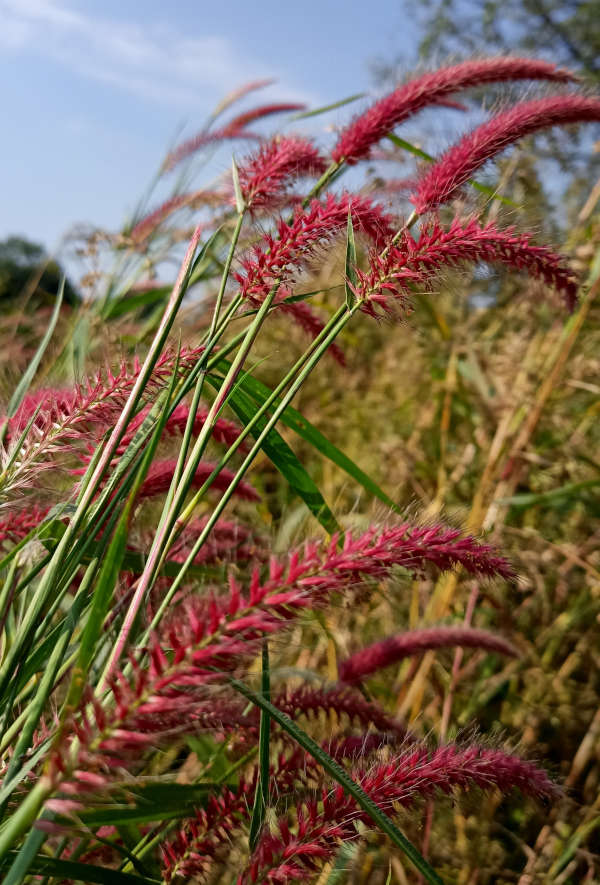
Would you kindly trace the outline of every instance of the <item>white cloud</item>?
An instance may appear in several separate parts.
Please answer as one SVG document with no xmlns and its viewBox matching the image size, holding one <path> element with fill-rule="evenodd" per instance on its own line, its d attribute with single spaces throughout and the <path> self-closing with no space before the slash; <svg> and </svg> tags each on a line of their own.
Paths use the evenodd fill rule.
<svg viewBox="0 0 600 885">
<path fill-rule="evenodd" d="M 82 14 L 61 3 L 50 0 L 0 0 L 0 12 L 3 24 L 0 30 L 0 44 L 14 52 L 31 52 L 58 61 L 80 75 L 108 83 L 156 102 L 175 104 L 187 109 L 207 104 L 202 99 L 203 94 L 209 93 L 211 102 L 223 93 L 249 80 L 278 75 L 260 62 L 241 55 L 230 39 L 216 35 L 192 37 L 166 22 L 134 23 Z M 308 100 L 309 96 L 280 82 L 277 94 L 289 100 Z"/>
</svg>

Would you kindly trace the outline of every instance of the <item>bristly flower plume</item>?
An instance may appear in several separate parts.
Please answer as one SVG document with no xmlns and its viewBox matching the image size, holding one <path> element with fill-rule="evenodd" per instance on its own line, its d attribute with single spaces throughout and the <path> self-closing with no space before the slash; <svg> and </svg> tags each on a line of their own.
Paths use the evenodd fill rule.
<svg viewBox="0 0 600 885">
<path fill-rule="evenodd" d="M 544 246 L 535 246 L 530 241 L 530 235 L 517 233 L 514 228 L 498 229 L 493 222 L 482 227 L 474 218 L 466 223 L 455 217 L 447 230 L 437 222 L 422 229 L 417 239 L 405 230 L 397 244 L 392 246 L 382 255 L 372 252 L 369 270 L 356 269 L 358 284 L 352 287 L 365 312 L 373 314 L 376 305 L 388 313 L 393 301 L 405 307 L 412 286 L 428 288 L 437 273 L 446 268 L 481 262 L 503 265 L 526 273 L 563 293 L 568 308 L 573 309 L 576 303 L 578 282 L 565 257 Z"/>
<path fill-rule="evenodd" d="M 541 130 L 556 126 L 589 122 L 600 122 L 600 99 L 574 94 L 549 97 L 517 104 L 505 112 L 498 115 L 465 136 L 445 153 L 423 176 L 411 198 L 417 212 L 422 214 L 448 202 L 473 175 L 479 169 L 499 153 L 518 140 Z"/>
<path fill-rule="evenodd" d="M 467 61 L 428 73 L 396 88 L 393 92 L 376 102 L 365 112 L 356 116 L 342 132 L 332 152 L 334 162 L 353 164 L 369 155 L 370 149 L 402 122 L 428 106 L 448 104 L 448 96 L 460 90 L 495 82 L 539 79 L 561 82 L 575 79 L 570 72 L 547 62 L 524 58 L 501 57 Z"/>
<path fill-rule="evenodd" d="M 298 103 L 277 103 L 257 107 L 238 115 L 221 128 L 212 131 L 204 130 L 179 145 L 170 152 L 164 161 L 163 170 L 170 171 L 183 161 L 205 146 L 227 140 L 243 139 L 260 140 L 260 135 L 247 130 L 247 125 L 272 115 L 287 112 L 304 110 L 306 105 Z"/>
<path fill-rule="evenodd" d="M 449 793 L 455 789 L 466 791 L 473 787 L 507 793 L 516 788 L 524 794 L 540 799 L 554 798 L 561 793 L 544 772 L 532 764 L 510 754 L 477 746 L 448 745 L 432 751 L 422 747 L 410 749 L 387 763 L 378 765 L 368 771 L 354 770 L 353 777 L 379 808 L 393 814 L 397 806 L 410 807 L 418 797 L 428 798 L 439 792 Z M 296 823 L 293 829 L 288 815 L 278 819 L 276 831 L 265 828 L 245 871 L 238 881 L 239 885 L 269 881 L 278 882 L 300 881 L 317 872 L 337 851 L 340 842 L 359 838 L 358 822 L 368 823 L 368 817 L 344 791 L 340 785 L 324 787 L 315 799 L 308 799 L 295 808 Z"/>
<path fill-rule="evenodd" d="M 572 73 L 544 61 L 507 57 L 467 61 L 410 79 L 354 118 L 340 134 L 329 158 L 307 136 L 258 134 L 253 123 L 304 106 L 294 103 L 264 104 L 236 114 L 231 105 L 267 82 L 251 82 L 222 100 L 199 133 L 169 153 L 163 172 L 201 149 L 239 138 L 258 143 L 225 181 L 201 190 L 191 163 L 177 186 L 116 236 L 93 236 L 85 253 L 95 270 L 85 284 L 105 297 L 39 313 L 36 324 L 52 318 L 39 346 L 25 328 L 20 307 L 8 332 L 12 356 L 22 340 L 31 359 L 0 421 L 0 777 L 2 781 L 0 866 L 14 882 L 42 875 L 108 882 L 112 876 L 147 882 L 227 881 L 242 885 L 317 880 L 345 842 L 367 838 L 382 860 L 385 844 L 372 838 L 378 828 L 432 882 L 438 880 L 429 862 L 451 864 L 445 846 L 429 844 L 429 832 L 448 832 L 440 795 L 476 788 L 554 800 L 561 792 L 542 769 L 499 748 L 444 742 L 468 713 L 494 654 L 517 657 L 520 645 L 481 628 L 476 606 L 488 578 L 516 579 L 510 563 L 491 546 L 448 526 L 393 521 L 364 528 L 370 505 L 355 494 L 374 496 L 394 513 L 402 506 L 291 406 L 328 352 L 344 366 L 340 337 L 361 368 L 350 377 L 350 406 L 380 370 L 379 333 L 351 334 L 361 315 L 409 314 L 413 300 L 433 293 L 445 270 L 485 263 L 523 272 L 533 279 L 508 314 L 511 337 L 522 332 L 510 320 L 543 285 L 556 289 L 573 308 L 579 283 L 568 258 L 510 227 L 439 213 L 418 217 L 450 200 L 490 158 L 519 138 L 557 124 L 600 121 L 600 100 L 564 87 Z M 413 149 L 432 165 L 382 187 L 368 177 L 363 190 L 337 190 L 339 177 L 360 159 L 397 160 L 399 154 L 376 144 L 402 122 L 427 107 L 465 109 L 460 91 L 490 83 L 524 80 L 559 83 L 559 95 L 518 103 L 469 134 L 437 161 Z M 505 429 L 502 384 L 471 444 L 472 426 L 445 466 L 455 486 L 475 450 L 475 467 L 487 464 L 479 445 L 497 447 L 496 424 Z M 118 341 L 124 351 L 141 346 L 145 359 L 85 378 L 83 361 Z M 348 476 L 335 513 L 311 475 L 316 452 Z M 417 802 L 427 804 L 423 857 L 392 822 Z M 593 299 L 591 289 L 568 336 L 560 338 L 538 406 L 542 407 Z M 184 228 L 196 210 L 200 215 L 172 288 L 158 282 L 190 233 Z M 455 649 L 451 677 L 431 693 L 425 683 L 430 665 Z M 305 533 L 293 497 L 320 523 L 320 536 L 294 549 L 289 539 Z M 293 336 L 274 344 L 283 324 L 295 323 L 313 339 L 298 357 Z M 403 190 L 417 206 L 406 221 L 388 205 Z M 469 349 L 483 313 L 479 312 L 456 328 Z M 118 250 L 117 271 L 104 283 L 102 247 Z M 435 360 L 446 361 L 455 349 L 432 336 Z M 438 429 L 418 425 L 425 459 Z M 404 660 L 409 680 L 396 697 L 394 670 Z M 459 625 L 461 580 L 472 584 L 464 619 Z M 428 425 L 439 406 L 421 385 Z M 196 337 L 197 347 L 172 346 L 185 329 Z M 424 468 L 423 500 L 435 485 L 435 472 Z M 418 832 L 420 807 L 399 824 Z M 451 572 L 428 600 L 424 598 L 439 572 Z M 55 327 L 68 329 L 67 345 L 57 348 Z M 440 732 L 442 745 L 425 745 L 422 734 Z M 309 395 L 312 412 L 330 400 Z M 521 451 L 523 435 L 518 429 L 510 448 Z M 356 509 L 348 513 L 339 502 L 355 498 Z M 502 666 L 523 673 L 516 660 Z M 316 479 L 331 490 L 328 473 Z"/>
<path fill-rule="evenodd" d="M 396 227 L 391 217 L 379 206 L 366 198 L 345 194 L 338 198 L 330 193 L 324 201 L 313 200 L 306 210 L 297 209 L 290 224 L 280 219 L 276 236 L 266 235 L 254 249 L 252 257 L 245 258 L 242 263 L 243 273 L 235 274 L 243 296 L 257 302 L 261 302 L 278 280 L 284 284 L 294 270 L 299 268 L 314 253 L 318 246 L 332 239 L 345 229 L 350 210 L 355 229 L 361 232 L 378 248 L 394 235 Z"/>
<path fill-rule="evenodd" d="M 359 651 L 339 664 L 339 679 L 345 683 L 357 683 L 371 674 L 411 656 L 417 655 L 427 650 L 455 647 L 480 649 L 514 657 L 517 653 L 514 647 L 504 639 L 484 630 L 459 626 L 438 626 L 408 632 L 385 638 Z"/>
<path fill-rule="evenodd" d="M 260 147 L 257 153 L 241 164 L 239 174 L 241 188 L 247 206 L 254 209 L 268 207 L 274 199 L 280 197 L 294 180 L 309 176 L 319 176 L 325 171 L 327 164 L 310 140 L 297 136 L 276 137 L 266 144 Z"/>
</svg>

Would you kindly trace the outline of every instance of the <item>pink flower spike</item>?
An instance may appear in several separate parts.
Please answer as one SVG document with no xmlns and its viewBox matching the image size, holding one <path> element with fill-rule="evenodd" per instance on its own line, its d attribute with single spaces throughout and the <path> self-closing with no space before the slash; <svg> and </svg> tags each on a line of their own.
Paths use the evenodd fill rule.
<svg viewBox="0 0 600 885">
<path fill-rule="evenodd" d="M 516 788 L 525 794 L 540 799 L 555 799 L 561 792 L 545 772 L 531 763 L 499 750 L 491 750 L 474 745 L 469 746 L 447 745 L 432 751 L 424 747 L 412 747 L 385 763 L 376 764 L 367 769 L 353 771 L 353 778 L 379 807 L 394 813 L 394 805 L 410 807 L 417 797 L 428 798 L 440 793 L 450 793 L 455 789 L 466 791 L 475 786 L 483 790 L 496 789 L 505 794 Z M 239 884 L 286 881 L 289 860 L 292 856 L 297 869 L 293 878 L 307 878 L 314 870 L 314 858 L 330 859 L 337 850 L 340 841 L 358 840 L 360 833 L 356 826 L 357 822 L 369 823 L 369 817 L 339 785 L 321 787 L 318 799 L 307 799 L 293 809 L 298 823 L 293 834 L 286 817 L 281 817 L 276 826 L 264 828 L 245 872 L 239 880 Z"/>
<path fill-rule="evenodd" d="M 462 648 L 476 648 L 511 656 L 517 655 L 516 649 L 505 640 L 487 631 L 459 626 L 439 626 L 409 632 L 386 638 L 362 649 L 341 663 L 339 667 L 339 677 L 341 682 L 352 684 L 359 682 L 371 674 L 411 656 L 419 654 L 427 650 L 458 646 Z"/>
<path fill-rule="evenodd" d="M 138 221 L 129 233 L 130 239 L 137 245 L 143 243 L 160 225 L 164 221 L 178 210 L 183 208 L 194 209 L 204 205 L 218 205 L 225 195 L 215 191 L 198 190 L 193 192 L 178 194 L 167 200 Z"/>
<path fill-rule="evenodd" d="M 273 115 L 282 113 L 305 110 L 307 106 L 303 103 L 291 103 L 277 103 L 264 105 L 253 108 L 238 115 L 228 122 L 224 128 L 227 131 L 232 133 L 241 130 L 245 130 L 249 124 Z"/>
<path fill-rule="evenodd" d="M 67 799 L 54 798 L 46 801 L 45 806 L 49 810 L 61 815 L 68 816 L 73 812 L 79 812 L 86 807 L 83 803 L 78 801 Z"/>
<path fill-rule="evenodd" d="M 487 162 L 519 139 L 549 127 L 587 122 L 600 122 L 600 99 L 581 95 L 570 94 L 554 96 L 517 104 L 504 113 L 498 115 L 465 136 L 428 169 L 420 181 L 411 199 L 418 213 L 422 214 L 436 208 L 451 199 L 461 187 Z"/>
<path fill-rule="evenodd" d="M 393 219 L 378 205 L 360 196 L 345 194 L 337 197 L 330 193 L 324 201 L 313 200 L 306 210 L 297 209 L 291 224 L 280 221 L 276 237 L 267 234 L 253 250 L 253 255 L 242 262 L 243 272 L 235 275 L 244 296 L 257 303 L 263 300 L 278 279 L 285 283 L 292 276 L 294 269 L 301 268 L 319 246 L 337 236 L 346 228 L 349 210 L 352 216 L 355 231 L 363 233 L 379 249 L 394 236 L 397 226 Z"/>
<path fill-rule="evenodd" d="M 240 184 L 247 206 L 254 208 L 263 208 L 271 204 L 284 193 L 286 188 L 296 179 L 307 176 L 320 176 L 325 170 L 327 165 L 310 140 L 296 136 L 282 137 L 277 136 L 259 149 L 257 153 L 241 164 L 239 171 Z"/>
<path fill-rule="evenodd" d="M 393 92 L 376 102 L 364 113 L 356 116 L 342 132 L 332 152 L 333 161 L 352 164 L 369 155 L 370 149 L 403 121 L 430 105 L 447 104 L 447 97 L 456 91 L 493 82 L 539 79 L 563 82 L 575 79 L 572 73 L 547 62 L 524 58 L 499 57 L 464 62 L 423 75 L 397 87 Z"/>
<path fill-rule="evenodd" d="M 363 311 L 375 315 L 374 304 L 390 313 L 391 299 L 406 307 L 411 284 L 428 288 L 438 271 L 446 267 L 457 267 L 467 263 L 483 262 L 503 265 L 526 273 L 563 293 L 569 309 L 573 309 L 577 299 L 578 282 L 565 257 L 544 246 L 531 245 L 529 234 L 519 234 L 512 228 L 501 230 L 491 223 L 482 227 L 475 219 L 466 223 L 455 217 L 447 230 L 437 223 L 422 229 L 417 240 L 407 231 L 397 244 L 389 249 L 383 258 L 374 251 L 370 257 L 370 268 L 366 271 L 356 269 L 358 281 L 354 289 L 357 298 L 363 302 Z"/>
<path fill-rule="evenodd" d="M 49 511 L 49 507 L 42 508 L 36 505 L 30 508 L 19 512 L 12 510 L 6 518 L 0 520 L 0 544 L 6 542 L 17 543 L 23 538 L 27 536 L 31 530 L 37 527 L 45 517 Z"/>
<path fill-rule="evenodd" d="M 238 129 L 231 130 L 227 127 L 212 131 L 202 131 L 183 142 L 171 151 L 166 157 L 162 167 L 163 172 L 170 172 L 183 161 L 204 147 L 224 141 L 237 139 L 244 140 L 260 140 L 260 136 L 256 133 Z"/>
<path fill-rule="evenodd" d="M 266 78 L 247 82 L 229 93 L 219 102 L 212 115 L 214 119 L 228 108 L 252 92 L 257 91 L 271 85 L 276 82 L 274 78 Z"/>
</svg>

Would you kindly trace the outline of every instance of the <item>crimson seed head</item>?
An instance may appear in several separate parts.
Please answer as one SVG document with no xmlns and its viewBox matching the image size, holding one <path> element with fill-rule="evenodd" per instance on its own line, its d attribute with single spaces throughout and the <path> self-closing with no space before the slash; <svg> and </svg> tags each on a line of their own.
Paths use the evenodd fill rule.
<svg viewBox="0 0 600 885">
<path fill-rule="evenodd" d="M 206 146 L 229 140 L 260 140 L 260 135 L 240 129 L 231 129 L 227 127 L 212 131 L 203 131 L 181 143 L 168 154 L 163 164 L 163 171 L 169 172 L 187 158 Z"/>
<path fill-rule="evenodd" d="M 184 208 L 193 209 L 205 205 L 217 205 L 223 200 L 224 194 L 217 191 L 200 190 L 176 195 L 167 200 L 151 212 L 138 221 L 131 230 L 129 235 L 134 244 L 138 245 L 142 243 L 158 228 L 160 224 L 177 211 Z"/>
<path fill-rule="evenodd" d="M 541 79 L 557 81 L 567 81 L 574 78 L 570 72 L 549 63 L 532 59 L 503 57 L 468 61 L 429 73 L 400 86 L 382 99 L 376 102 L 364 113 L 357 116 L 342 132 L 332 152 L 333 161 L 353 164 L 369 154 L 370 148 L 383 138 L 401 122 L 430 105 L 455 105 L 447 101 L 447 96 L 459 90 L 488 83 L 528 79 Z"/>
<path fill-rule="evenodd" d="M 449 793 L 456 789 L 464 791 L 474 787 L 486 790 L 495 788 L 505 794 L 516 788 L 525 794 L 540 799 L 555 797 L 561 793 L 544 771 L 531 763 L 502 751 L 473 746 L 448 745 L 432 751 L 422 746 L 414 746 L 383 764 L 376 765 L 368 770 L 353 770 L 352 777 L 381 809 L 393 814 L 397 805 L 410 807 L 417 797 L 428 798 L 438 793 Z M 332 787 L 324 786 L 316 798 L 304 800 L 293 809 L 296 822 L 293 832 L 287 815 L 278 820 L 277 827 L 264 829 L 240 883 L 288 881 L 290 860 L 294 866 L 293 879 L 305 879 L 316 870 L 315 861 L 327 862 L 338 849 L 340 840 L 350 840 L 359 838 L 358 821 L 369 826 L 370 818 L 338 784 Z"/>
<path fill-rule="evenodd" d="M 306 105 L 302 103 L 291 103 L 277 103 L 262 105 L 241 113 L 232 119 L 226 126 L 226 130 L 233 132 L 245 129 L 247 125 L 261 119 L 277 114 L 296 111 L 301 111 L 306 109 Z"/>
<path fill-rule="evenodd" d="M 321 175 L 326 170 L 326 162 L 320 155 L 310 140 L 296 136 L 282 138 L 278 137 L 261 147 L 255 155 L 242 164 L 239 170 L 239 176 L 242 192 L 247 205 L 255 208 L 269 206 L 274 199 L 279 197 L 293 180 L 301 177 Z"/>
<path fill-rule="evenodd" d="M 377 671 L 400 661 L 407 657 L 421 653 L 427 650 L 458 646 L 462 648 L 477 648 L 512 656 L 517 655 L 514 647 L 504 639 L 484 630 L 455 626 L 441 626 L 408 632 L 387 638 L 362 649 L 341 663 L 339 667 L 339 679 L 345 683 L 355 683 Z"/>
<path fill-rule="evenodd" d="M 435 208 L 448 201 L 457 191 L 484 164 L 516 141 L 540 130 L 554 126 L 590 122 L 600 122 L 600 99 L 580 95 L 570 94 L 554 96 L 517 104 L 505 112 L 496 116 L 467 135 L 443 155 L 424 175 L 411 198 L 416 210 L 421 214 Z"/>
<path fill-rule="evenodd" d="M 368 270 L 356 269 L 357 283 L 353 288 L 365 312 L 375 314 L 375 305 L 389 312 L 392 300 L 406 306 L 411 284 L 427 288 L 436 274 L 444 268 L 479 262 L 502 265 L 525 272 L 562 292 L 570 310 L 576 305 L 578 282 L 565 257 L 544 246 L 532 245 L 530 234 L 519 234 L 512 228 L 501 230 L 491 223 L 482 227 L 475 219 L 465 223 L 456 217 L 446 230 L 438 222 L 424 228 L 416 239 L 406 230 L 397 244 L 389 248 L 383 256 L 373 252 Z"/>
<path fill-rule="evenodd" d="M 256 121 L 275 114 L 304 109 L 306 105 L 295 103 L 279 103 L 259 106 L 236 116 L 221 128 L 213 131 L 204 130 L 182 143 L 169 153 L 163 165 L 164 171 L 170 171 L 181 162 L 205 146 L 227 140 L 238 139 L 260 139 L 260 136 L 247 130 L 247 125 Z"/>
<path fill-rule="evenodd" d="M 378 249 L 393 236 L 396 229 L 393 219 L 372 201 L 356 195 L 343 194 L 339 197 L 329 194 L 324 201 L 313 200 L 306 210 L 297 209 L 290 225 L 282 220 L 278 223 L 277 237 L 267 234 L 253 250 L 253 255 L 241 261 L 243 272 L 235 275 L 244 297 L 260 302 L 269 292 L 277 280 L 285 282 L 296 268 L 301 267 L 320 245 L 330 240 L 346 228 L 349 211 L 351 214 L 355 230 L 363 233 Z"/>
</svg>

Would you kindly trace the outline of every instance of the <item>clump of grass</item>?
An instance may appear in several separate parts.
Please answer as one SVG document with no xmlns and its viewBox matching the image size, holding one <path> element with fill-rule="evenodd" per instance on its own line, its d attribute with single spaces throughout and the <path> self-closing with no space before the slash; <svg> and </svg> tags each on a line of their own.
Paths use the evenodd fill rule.
<svg viewBox="0 0 600 885">
<path fill-rule="evenodd" d="M 367 843 L 381 832 L 429 883 L 443 881 L 427 858 L 434 796 L 477 787 L 498 796 L 515 788 L 538 800 L 558 801 L 562 791 L 541 767 L 506 750 L 469 739 L 445 740 L 465 648 L 484 669 L 491 653 L 515 655 L 508 639 L 470 624 L 479 594 L 493 599 L 494 578 L 514 587 L 515 570 L 495 548 L 475 537 L 487 527 L 483 506 L 495 461 L 485 473 L 464 534 L 433 520 L 433 507 L 421 526 L 399 518 L 403 508 L 360 466 L 290 405 L 328 353 L 340 360 L 339 337 L 383 314 L 418 317 L 443 272 L 474 262 L 508 265 L 564 293 L 570 308 L 576 307 L 577 280 L 566 258 L 522 233 L 448 207 L 449 221 L 426 214 L 448 202 L 484 162 L 517 138 L 543 125 L 600 120 L 600 100 L 569 92 L 500 114 L 422 172 L 415 189 L 417 208 L 405 217 L 361 194 L 333 190 L 347 166 L 362 161 L 390 130 L 428 104 L 447 104 L 460 89 L 496 81 L 535 79 L 568 82 L 569 72 L 529 59 L 492 59 L 445 68 L 400 87 L 351 121 L 329 156 L 306 138 L 276 136 L 233 168 L 230 182 L 188 195 L 173 194 L 162 206 L 139 216 L 115 244 L 123 255 L 124 273 L 111 275 L 103 298 L 85 306 L 68 343 L 81 342 L 92 316 L 105 323 L 146 310 L 145 358 L 93 376 L 71 388 L 19 386 L 2 424 L 2 658 L 0 665 L 3 771 L 0 864 L 10 885 L 39 873 L 54 880 L 161 882 L 200 880 L 293 881 L 318 877 L 347 841 Z M 279 557 L 257 520 L 270 492 L 259 458 L 267 458 L 318 525 L 319 536 Z M 330 505 L 308 468 L 316 455 L 344 470 L 349 481 L 386 506 L 389 516 L 358 531 L 344 530 L 345 514 Z M 437 747 L 409 727 L 432 671 L 434 649 L 457 648 Z M 429 573 L 443 573 L 428 601 L 429 628 L 370 638 L 378 607 L 403 609 L 406 577 L 425 589 Z M 282 367 L 269 388 L 253 362 L 277 314 L 297 323 L 311 336 L 298 358 Z M 173 287 L 131 285 L 140 267 L 160 260 L 179 238 L 173 217 L 204 206 Z M 170 153 L 164 172 L 211 144 L 249 136 L 248 123 L 292 107 L 272 104 L 239 115 L 219 128 L 208 128 Z M 313 263 L 326 264 L 345 238 L 344 265 L 327 299 L 335 304 L 327 318 L 313 306 L 322 289 L 307 292 L 303 284 Z M 203 323 L 192 347 L 173 346 L 173 334 L 186 293 L 196 282 L 204 284 Z M 467 624 L 444 625 L 460 573 L 475 579 Z M 370 678 L 393 666 L 403 679 L 393 712 L 378 700 Z M 420 851 L 398 826 L 414 831 L 414 803 L 427 801 L 426 838 Z M 333 617 L 350 631 L 352 647 L 337 667 Z M 326 647 L 327 668 L 310 666 L 302 647 L 309 637 Z M 313 453 L 301 461 L 278 430 L 282 425 L 302 439 Z M 525 418 L 502 480 L 508 482 L 532 420 Z M 568 328 L 577 328 L 595 283 Z M 440 473 L 438 510 L 444 500 L 446 473 Z M 482 677 L 474 706 L 490 688 Z M 561 365 L 569 332 L 552 364 Z M 547 395 L 542 389 L 531 417 Z"/>
</svg>

